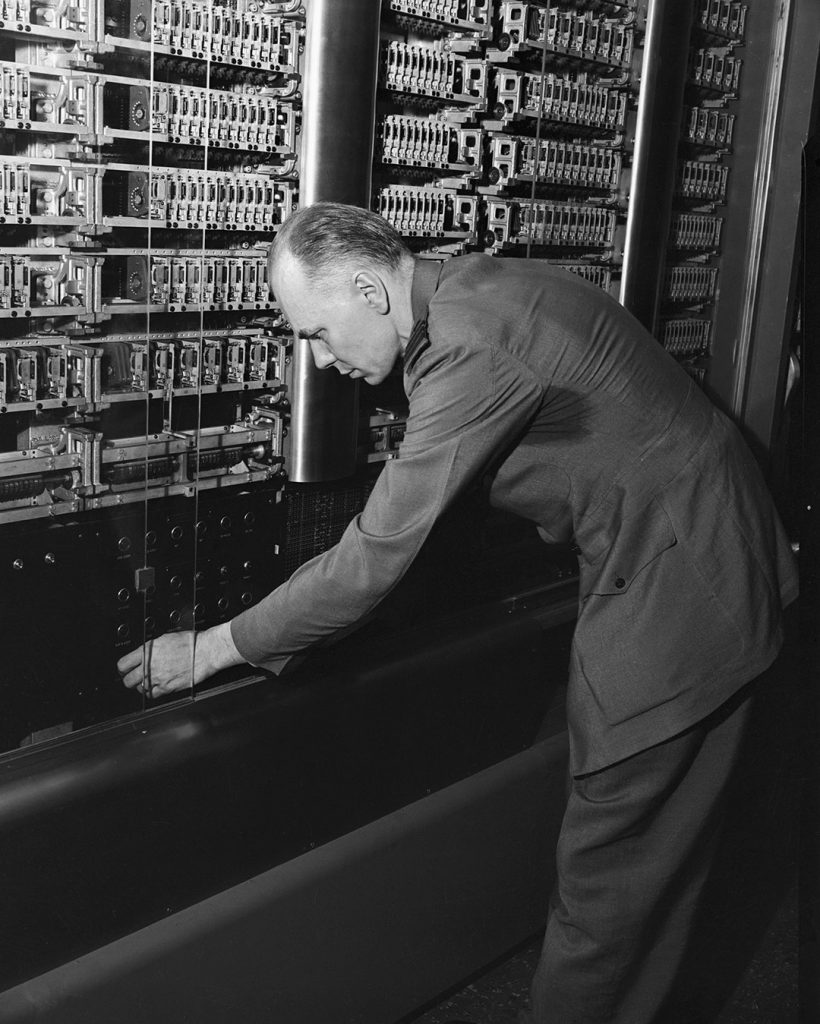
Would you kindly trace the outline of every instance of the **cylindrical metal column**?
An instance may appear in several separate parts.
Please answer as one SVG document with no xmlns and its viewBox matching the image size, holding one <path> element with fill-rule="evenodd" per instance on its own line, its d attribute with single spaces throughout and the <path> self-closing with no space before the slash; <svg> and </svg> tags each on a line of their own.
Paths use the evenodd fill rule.
<svg viewBox="0 0 820 1024">
<path fill-rule="evenodd" d="M 368 207 L 370 198 L 381 0 L 308 0 L 300 190 L 300 205 L 330 200 Z M 290 481 L 303 483 L 335 479 L 351 474 L 355 466 L 357 421 L 357 386 L 334 372 L 316 370 L 307 344 L 296 342 L 293 360 L 289 471 Z"/>
<path fill-rule="evenodd" d="M 651 331 L 655 330 L 676 174 L 678 148 L 694 6 L 692 0 L 649 0 L 629 206 L 620 301 Z"/>
</svg>

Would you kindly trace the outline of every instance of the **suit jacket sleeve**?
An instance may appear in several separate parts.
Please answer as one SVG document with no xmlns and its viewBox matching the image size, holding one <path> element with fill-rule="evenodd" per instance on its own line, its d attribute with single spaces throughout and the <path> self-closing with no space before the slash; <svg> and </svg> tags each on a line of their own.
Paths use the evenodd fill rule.
<svg viewBox="0 0 820 1024">
<path fill-rule="evenodd" d="M 438 516 L 483 469 L 494 456 L 515 441 L 539 407 L 543 389 L 532 373 L 512 356 L 490 346 L 467 343 L 432 344 L 420 354 L 405 377 L 410 403 L 407 430 L 399 458 L 386 464 L 363 512 L 350 523 L 338 545 L 300 567 L 291 578 L 252 608 L 232 620 L 231 633 L 241 656 L 251 663 L 277 672 L 285 658 L 364 617 L 399 582 L 418 552 Z"/>
</svg>

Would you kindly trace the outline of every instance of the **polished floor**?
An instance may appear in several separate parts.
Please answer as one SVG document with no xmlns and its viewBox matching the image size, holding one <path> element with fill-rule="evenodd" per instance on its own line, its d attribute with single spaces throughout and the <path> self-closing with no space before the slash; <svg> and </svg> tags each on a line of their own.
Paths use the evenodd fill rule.
<svg viewBox="0 0 820 1024">
<path fill-rule="evenodd" d="M 723 1011 L 714 1020 L 714 1024 L 797 1024 L 801 1019 L 799 1011 L 798 956 L 798 911 L 797 888 L 795 884 L 788 892 Z M 537 961 L 541 936 L 535 936 L 503 961 L 420 1015 L 409 1018 L 403 1024 L 444 1024 L 452 1020 L 467 1021 L 477 1024 L 517 1024 L 519 1009 L 525 1005 L 529 983 Z"/>
</svg>

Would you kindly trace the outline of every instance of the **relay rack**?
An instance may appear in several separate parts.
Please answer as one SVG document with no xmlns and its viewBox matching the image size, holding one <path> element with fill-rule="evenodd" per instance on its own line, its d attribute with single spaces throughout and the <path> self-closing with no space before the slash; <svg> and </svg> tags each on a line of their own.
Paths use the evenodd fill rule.
<svg viewBox="0 0 820 1024">
<path fill-rule="evenodd" d="M 600 268 L 588 278 L 614 289 L 628 201 L 628 148 L 626 131 L 637 80 L 633 67 L 638 57 L 635 44 L 643 27 L 635 3 L 521 3 L 503 1 L 493 4 L 386 4 L 384 9 L 374 192 L 375 209 L 392 222 L 417 251 L 434 256 L 481 250 L 499 256 L 529 255 L 581 269 L 585 266 Z"/>
</svg>

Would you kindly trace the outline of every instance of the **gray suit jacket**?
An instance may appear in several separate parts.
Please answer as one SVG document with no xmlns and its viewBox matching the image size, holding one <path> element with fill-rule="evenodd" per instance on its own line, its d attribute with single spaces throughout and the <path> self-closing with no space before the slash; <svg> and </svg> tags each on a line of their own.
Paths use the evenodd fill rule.
<svg viewBox="0 0 820 1024">
<path fill-rule="evenodd" d="M 612 297 L 561 269 L 538 263 L 474 255 L 439 264 L 418 262 L 413 285 L 417 322 L 404 359 L 404 380 L 411 410 L 400 458 L 387 464 L 367 504 L 336 547 L 301 567 L 289 581 L 232 623 L 233 638 L 246 660 L 276 669 L 285 657 L 366 615 L 402 578 L 439 514 L 480 474 L 488 481 L 492 503 L 535 521 L 544 537 L 574 541 L 580 553 L 581 593 L 567 701 L 573 772 L 595 771 L 678 733 L 712 711 L 773 661 L 782 641 L 781 608 L 797 594 L 796 574 L 789 546 L 755 462 L 736 430 L 647 332 Z"/>
</svg>

